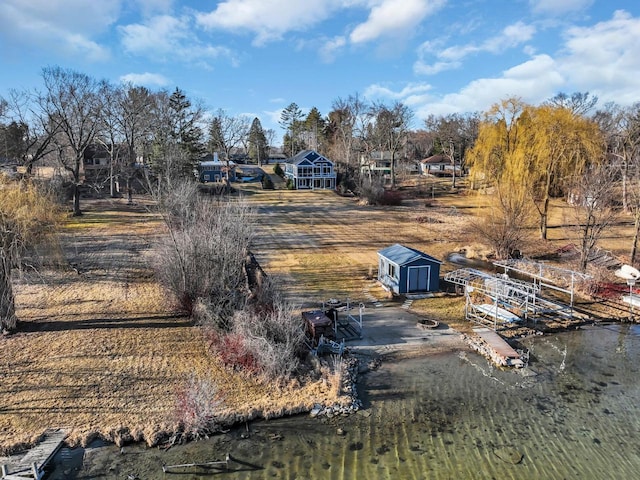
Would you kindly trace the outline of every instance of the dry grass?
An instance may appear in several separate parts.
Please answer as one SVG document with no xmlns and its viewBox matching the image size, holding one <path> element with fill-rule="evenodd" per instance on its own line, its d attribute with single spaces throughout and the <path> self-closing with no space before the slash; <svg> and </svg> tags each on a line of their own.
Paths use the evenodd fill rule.
<svg viewBox="0 0 640 480">
<path fill-rule="evenodd" d="M 29 276 L 16 287 L 21 333 L 1 339 L 4 359 L 0 362 L 0 445 L 5 448 L 35 439 L 45 428 L 62 426 L 72 430 L 72 439 L 79 442 L 97 434 L 116 441 L 144 438 L 153 443 L 161 432 L 175 428 L 175 397 L 184 379 L 194 375 L 213 381 L 226 399 L 220 415 L 229 421 L 260 416 L 271 417 L 310 408 L 315 401 L 332 401 L 336 390 L 325 382 L 314 382 L 302 387 L 295 382 L 285 387 L 258 384 L 246 377 L 224 370 L 209 353 L 202 332 L 172 312 L 171 305 L 153 281 L 144 260 L 163 228 L 159 219 L 140 208 L 94 201 L 85 203 L 86 215 L 69 221 L 64 237 L 65 256 L 77 270 Z M 470 217 L 485 207 L 482 198 L 457 194 L 441 195 L 427 206 L 424 198 L 410 201 L 399 207 L 365 207 L 329 192 L 263 191 L 258 186 L 244 185 L 246 199 L 258 206 L 259 234 L 252 249 L 267 272 L 281 276 L 289 293 L 303 306 L 316 306 L 323 300 L 334 297 L 363 301 L 365 289 L 371 289 L 368 277 L 377 273 L 377 250 L 394 243 L 404 243 L 442 259 L 447 253 L 465 248 L 481 251 L 483 247 L 467 233 Z M 568 214 L 559 201 L 552 211 L 548 242 L 537 241 L 537 231 L 531 231 L 531 252 L 548 252 L 577 240 L 574 230 L 564 227 Z M 462 299 L 445 296 L 413 302 L 414 309 L 464 331 Z M 602 246 L 621 256 L 629 254 L 630 230 L 628 219 L 611 228 Z M 376 287 L 370 291 L 380 299 L 385 293 Z M 444 271 L 455 268 L 445 264 Z"/>
<path fill-rule="evenodd" d="M 63 427 L 69 430 L 71 443 L 83 443 L 97 435 L 116 442 L 144 439 L 152 443 L 176 428 L 176 396 L 184 381 L 193 375 L 216 384 L 224 399 L 219 415 L 222 422 L 261 416 L 272 416 L 309 409 L 315 401 L 334 401 L 332 391 L 319 381 L 302 387 L 296 384 L 286 386 L 266 385 L 224 369 L 211 355 L 201 330 L 173 311 L 164 293 L 153 280 L 144 259 L 163 230 L 160 220 L 142 208 L 129 209 L 123 203 L 85 202 L 85 216 L 70 220 L 63 233 L 63 250 L 73 269 L 27 276 L 16 287 L 20 333 L 2 338 L 3 359 L 0 363 L 0 406 L 0 448 L 7 452 L 17 445 L 34 441 L 46 428 Z"/>
<path fill-rule="evenodd" d="M 372 207 L 360 205 L 353 199 L 340 197 L 331 192 L 279 191 L 264 191 L 254 187 L 247 187 L 247 200 L 261 206 L 258 215 L 260 227 L 254 250 L 259 260 L 268 271 L 282 274 L 288 281 L 290 292 L 300 304 L 308 307 L 332 297 L 363 299 L 363 290 L 369 284 L 368 277 L 377 275 L 377 251 L 394 243 L 402 243 L 422 250 L 441 258 L 447 253 L 461 248 L 468 243 L 463 233 L 467 228 L 469 215 L 460 208 L 455 208 L 455 202 L 445 203 L 439 200 L 434 206 L 424 207 L 424 201 L 412 201 L 398 207 Z M 420 219 L 426 216 L 435 219 L 430 224 Z"/>
</svg>

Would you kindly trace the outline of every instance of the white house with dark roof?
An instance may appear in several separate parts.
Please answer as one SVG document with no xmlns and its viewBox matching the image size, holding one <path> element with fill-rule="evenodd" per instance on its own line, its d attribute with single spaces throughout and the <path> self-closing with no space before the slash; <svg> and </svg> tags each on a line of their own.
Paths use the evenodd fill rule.
<svg viewBox="0 0 640 480">
<path fill-rule="evenodd" d="M 291 180 L 295 189 L 308 189 L 312 190 L 323 189 L 334 190 L 336 187 L 336 175 L 333 162 L 313 150 L 304 150 L 284 162 L 284 173 L 287 180 Z"/>
<path fill-rule="evenodd" d="M 450 156 L 439 154 L 431 156 L 420 161 L 420 170 L 423 175 L 446 176 L 451 176 L 455 167 L 455 173 L 458 177 L 463 173 L 459 161 L 455 160 L 453 165 L 450 158 Z"/>
</svg>

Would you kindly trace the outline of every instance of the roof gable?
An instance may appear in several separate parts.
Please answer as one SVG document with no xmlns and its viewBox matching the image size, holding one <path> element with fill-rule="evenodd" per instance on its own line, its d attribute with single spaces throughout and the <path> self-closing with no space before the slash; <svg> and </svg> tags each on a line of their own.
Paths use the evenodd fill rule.
<svg viewBox="0 0 640 480">
<path fill-rule="evenodd" d="M 442 264 L 442 262 L 424 253 L 409 247 L 398 244 L 395 244 L 391 246 L 381 250 L 377 253 L 381 256 L 386 258 L 397 265 L 403 265 L 421 258 L 426 259 L 435 263 Z"/>
<path fill-rule="evenodd" d="M 312 164 L 318 161 L 322 161 L 327 162 L 332 165 L 334 164 L 330 160 L 313 150 L 303 150 L 296 155 L 286 160 L 286 163 L 298 165 L 303 164 L 303 162 L 308 162 L 306 164 Z"/>
</svg>

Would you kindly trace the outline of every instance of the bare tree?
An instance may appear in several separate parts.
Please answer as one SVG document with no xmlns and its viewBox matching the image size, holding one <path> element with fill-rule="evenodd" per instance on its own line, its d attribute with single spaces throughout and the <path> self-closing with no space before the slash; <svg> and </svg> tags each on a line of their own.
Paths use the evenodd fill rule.
<svg viewBox="0 0 640 480">
<path fill-rule="evenodd" d="M 589 259 L 592 255 L 602 235 L 611 224 L 615 222 L 619 214 L 615 206 L 615 193 L 613 187 L 615 181 L 616 171 L 604 162 L 590 164 L 582 173 L 573 177 L 571 185 L 571 202 L 573 206 L 572 212 L 574 220 L 574 227 L 579 234 L 579 243 L 578 247 L 580 254 L 579 267 L 582 272 L 586 271 Z"/>
<path fill-rule="evenodd" d="M 369 133 L 373 140 L 378 146 L 381 152 L 388 151 L 391 155 L 391 188 L 395 188 L 396 184 L 396 169 L 397 157 L 407 141 L 413 116 L 413 112 L 405 105 L 400 102 L 395 102 L 391 107 L 381 104 L 376 104 L 371 107 L 371 112 L 375 120 L 375 124 Z"/>
<path fill-rule="evenodd" d="M 55 147 L 52 141 L 58 130 L 58 125 L 44 112 L 38 106 L 37 95 L 29 91 L 10 90 L 8 100 L 3 100 L 5 107 L 5 118 L 20 130 L 20 140 L 14 144 L 16 157 L 26 169 L 27 176 L 33 173 L 33 165 L 54 151 Z"/>
<path fill-rule="evenodd" d="M 329 140 L 332 146 L 332 153 L 334 158 L 348 167 L 353 167 L 353 157 L 358 153 L 356 150 L 358 123 L 368 109 L 366 103 L 357 94 L 348 96 L 346 99 L 340 98 L 336 99 L 332 104 L 332 110 L 328 116 L 328 123 L 327 128 L 329 135 Z"/>
<path fill-rule="evenodd" d="M 230 172 L 231 153 L 245 142 L 249 134 L 250 124 L 248 118 L 244 116 L 231 116 L 221 109 L 219 109 L 211 121 L 209 132 L 209 146 L 212 151 L 220 151 L 226 162 L 227 171 Z M 228 190 L 230 189 L 229 174 L 227 174 L 226 181 Z"/>
<path fill-rule="evenodd" d="M 497 258 L 507 258 L 515 256 L 525 247 L 528 236 L 527 230 L 531 227 L 532 207 L 520 183 L 505 181 L 496 184 L 488 208 L 471 223 L 472 229 L 491 245 Z"/>
<path fill-rule="evenodd" d="M 116 178 L 120 165 L 120 156 L 122 149 L 119 147 L 123 139 L 118 119 L 119 115 L 119 100 L 122 95 L 122 90 L 117 86 L 111 84 L 103 80 L 100 85 L 99 94 L 99 99 L 101 106 L 99 110 L 100 116 L 100 125 L 96 134 L 96 141 L 107 153 L 109 157 L 109 172 L 108 179 L 110 196 L 115 198 L 116 192 Z"/>
<path fill-rule="evenodd" d="M 38 102 L 42 110 L 48 117 L 47 125 L 51 128 L 56 127 L 57 134 L 53 137 L 58 153 L 58 159 L 64 169 L 71 173 L 73 177 L 73 215 L 77 216 L 82 214 L 80 207 L 80 188 L 82 181 L 82 168 L 85 151 L 95 140 L 100 120 L 99 83 L 87 75 L 70 70 L 64 70 L 59 67 L 49 67 L 44 69 L 42 74 L 46 90 L 39 97 Z"/>
<path fill-rule="evenodd" d="M 591 96 L 589 92 L 575 92 L 570 95 L 563 92 L 560 92 L 546 102 L 549 105 L 567 109 L 575 115 L 584 116 L 595 107 L 598 101 L 598 96 Z"/>
<path fill-rule="evenodd" d="M 246 280 L 244 268 L 248 247 L 253 235 L 252 209 L 241 202 L 233 200 L 215 202 L 209 197 L 197 196 L 197 185 L 192 181 L 176 182 L 172 189 L 163 196 L 162 205 L 169 232 L 169 236 L 154 262 L 161 282 L 174 296 L 182 309 L 202 323 L 211 323 L 216 326 L 227 327 L 235 311 L 243 308 L 247 302 Z"/>
<path fill-rule="evenodd" d="M 119 91 L 118 100 L 118 106 L 116 118 L 117 124 L 126 145 L 127 155 L 123 165 L 122 172 L 125 177 L 128 202 L 132 203 L 132 183 L 136 170 L 138 155 L 143 153 L 144 149 L 150 142 L 153 120 L 152 111 L 154 104 L 153 94 L 146 88 L 124 83 Z"/>
<path fill-rule="evenodd" d="M 464 163 L 467 151 L 473 146 L 477 138 L 480 119 L 478 113 L 464 114 L 452 114 L 444 116 L 438 116 L 430 115 L 425 121 L 425 127 L 433 140 L 433 148 L 434 154 L 442 154 L 446 156 L 451 163 L 452 169 L 452 187 L 455 188 L 456 184 L 456 165 L 462 173 L 465 167 Z"/>
</svg>

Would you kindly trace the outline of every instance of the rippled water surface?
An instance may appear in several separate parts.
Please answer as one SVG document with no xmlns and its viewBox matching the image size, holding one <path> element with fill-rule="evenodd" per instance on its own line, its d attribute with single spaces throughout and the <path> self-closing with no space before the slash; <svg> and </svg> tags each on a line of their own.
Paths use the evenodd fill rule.
<svg viewBox="0 0 640 480">
<path fill-rule="evenodd" d="M 452 353 L 385 364 L 361 378 L 359 388 L 366 409 L 353 416 L 319 420 L 304 416 L 252 423 L 211 439 L 163 451 L 128 445 L 123 454 L 114 446 L 95 447 L 84 452 L 84 466 L 76 472 L 78 452 L 62 450 L 51 478 L 125 478 L 154 479 L 163 478 L 202 479 L 218 477 L 220 470 L 191 467 L 175 469 L 176 474 L 163 473 L 161 465 L 223 460 L 228 452 L 232 458 L 229 466 L 235 473 L 219 476 L 238 479 L 278 478 L 297 479 L 569 479 L 632 479 L 640 476 L 640 390 L 639 386 L 640 326 L 618 325 L 595 327 L 567 333 L 527 339 L 522 344 L 531 351 L 531 366 L 523 372 L 496 370 L 475 353 Z"/>
</svg>

